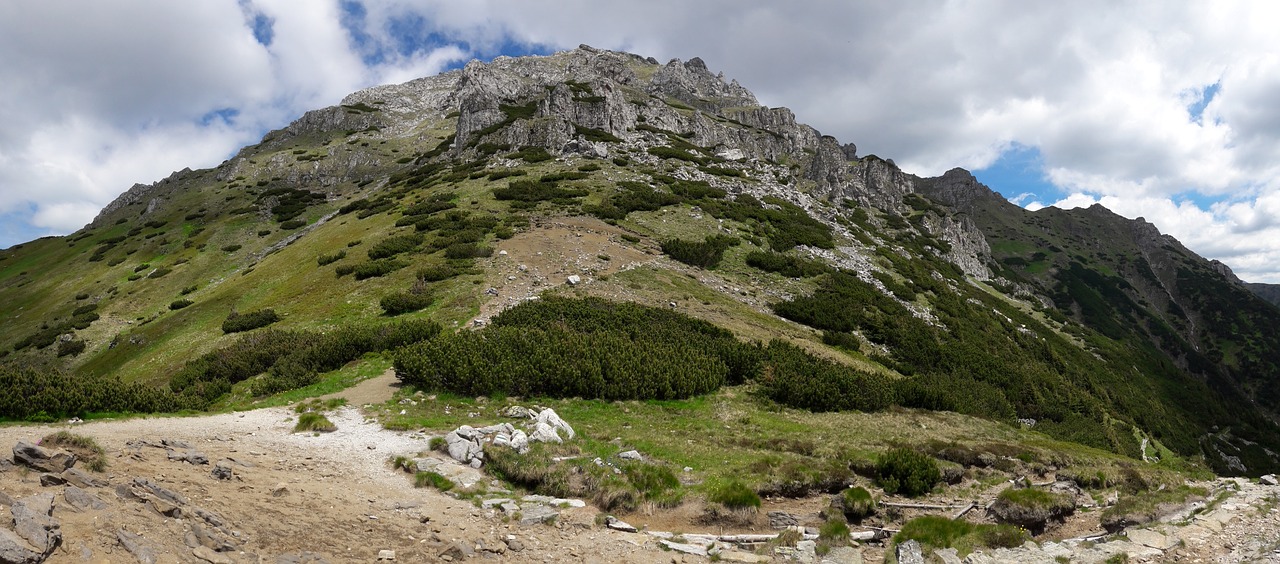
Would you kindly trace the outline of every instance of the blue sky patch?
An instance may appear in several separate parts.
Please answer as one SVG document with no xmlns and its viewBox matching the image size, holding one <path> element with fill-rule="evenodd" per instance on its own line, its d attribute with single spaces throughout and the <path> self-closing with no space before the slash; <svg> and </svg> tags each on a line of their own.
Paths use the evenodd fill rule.
<svg viewBox="0 0 1280 564">
<path fill-rule="evenodd" d="M 1043 158 L 1038 147 L 1015 143 L 1002 154 L 999 158 L 988 167 L 971 171 L 978 180 L 1017 205 L 1024 206 L 1032 202 L 1039 202 L 1046 205 L 1058 200 L 1062 191 L 1047 180 Z"/>
</svg>

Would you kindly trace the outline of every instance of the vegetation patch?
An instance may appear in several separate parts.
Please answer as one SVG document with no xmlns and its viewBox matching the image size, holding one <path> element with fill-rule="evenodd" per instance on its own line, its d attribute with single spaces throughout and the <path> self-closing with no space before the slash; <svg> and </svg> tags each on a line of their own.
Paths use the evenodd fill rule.
<svg viewBox="0 0 1280 564">
<path fill-rule="evenodd" d="M 741 243 L 737 238 L 723 235 L 711 235 L 701 242 L 676 239 L 665 240 L 661 243 L 662 251 L 673 259 L 683 263 L 702 268 L 711 269 L 716 267 L 722 259 L 725 251 L 730 247 Z"/>
<path fill-rule="evenodd" d="M 907 448 L 896 448 L 890 450 L 881 456 L 876 467 L 877 483 L 887 494 L 901 494 L 908 497 L 918 497 L 929 493 L 942 477 L 936 460 L 929 456 Z"/>
<path fill-rule="evenodd" d="M 913 539 L 921 544 L 926 554 L 937 548 L 955 548 L 961 558 L 980 548 L 1012 548 L 1020 546 L 1031 538 L 1026 531 L 1011 525 L 981 525 L 959 520 L 954 520 L 939 516 L 924 516 L 912 520 L 903 525 L 902 530 L 893 536 L 894 546 Z"/>
<path fill-rule="evenodd" d="M 1033 488 L 1009 488 L 1000 493 L 990 510 L 998 522 L 1015 525 L 1026 528 L 1034 534 L 1042 533 L 1049 521 L 1060 521 L 1075 512 L 1075 501 L 1069 494 L 1053 493 Z"/>
<path fill-rule="evenodd" d="M 338 429 L 323 413 L 315 412 L 307 412 L 299 415 L 297 422 L 294 428 L 294 432 L 332 432 Z"/>
<path fill-rule="evenodd" d="M 93 438 L 63 430 L 45 436 L 37 443 L 44 448 L 67 450 L 74 454 L 82 465 L 95 472 L 101 472 L 105 471 L 107 464 L 105 451 Z"/>
<path fill-rule="evenodd" d="M 226 318 L 222 324 L 222 329 L 225 334 L 247 331 L 267 326 L 280 320 L 280 318 L 273 309 L 267 308 L 244 313 L 242 314 L 234 311 Z"/>
</svg>

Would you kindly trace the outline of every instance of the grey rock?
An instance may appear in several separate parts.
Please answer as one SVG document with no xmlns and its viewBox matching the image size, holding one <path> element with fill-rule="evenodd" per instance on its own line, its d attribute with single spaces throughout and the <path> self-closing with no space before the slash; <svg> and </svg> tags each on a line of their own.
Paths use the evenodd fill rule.
<svg viewBox="0 0 1280 564">
<path fill-rule="evenodd" d="M 38 564 L 44 561 L 45 555 L 35 550 L 22 539 L 13 532 L 0 526 L 0 562 L 8 564 Z"/>
<path fill-rule="evenodd" d="M 59 474 L 42 473 L 40 476 L 40 483 L 42 487 L 48 487 L 62 485 L 66 484 L 68 481 Z"/>
<path fill-rule="evenodd" d="M 679 543 L 664 539 L 658 541 L 664 546 L 672 551 L 704 557 L 708 556 L 708 552 L 705 546 L 687 543 Z"/>
<path fill-rule="evenodd" d="M 581 283 L 581 277 L 577 275 L 571 275 L 567 277 L 566 281 L 570 286 L 575 286 Z"/>
<path fill-rule="evenodd" d="M 531 505 L 523 508 L 520 523 L 523 525 L 531 525 L 550 522 L 559 517 L 559 512 L 553 508 L 545 505 Z"/>
<path fill-rule="evenodd" d="M 641 460 L 642 458 L 640 454 L 635 450 L 630 450 L 619 453 L 618 456 L 619 458 L 625 460 Z"/>
<path fill-rule="evenodd" d="M 231 480 L 234 476 L 233 464 L 231 460 L 224 459 L 217 462 L 211 472 L 211 476 L 219 480 Z"/>
<path fill-rule="evenodd" d="M 576 436 L 573 429 L 568 423 L 558 416 L 554 410 L 550 408 L 546 408 L 537 415 L 536 421 L 548 424 L 559 432 L 563 432 L 566 439 L 572 439 Z"/>
<path fill-rule="evenodd" d="M 799 518 L 793 514 L 781 511 L 769 511 L 767 516 L 770 528 L 777 529 L 783 529 L 794 526 L 798 526 L 800 523 Z"/>
<path fill-rule="evenodd" d="M 52 517 L 54 499 L 52 493 L 42 493 L 15 500 L 10 508 L 14 521 L 14 532 L 29 543 L 35 550 L 47 557 L 62 543 L 62 533 L 58 521 Z"/>
<path fill-rule="evenodd" d="M 275 560 L 275 564 L 330 564 L 330 562 L 325 556 L 311 552 L 305 551 L 300 553 L 288 553 L 277 556 Z"/>
<path fill-rule="evenodd" d="M 159 499 L 176 506 L 183 506 L 189 503 L 185 497 L 178 493 L 163 487 L 145 478 L 134 478 L 128 486 L 135 497 L 142 500 Z"/>
<path fill-rule="evenodd" d="M 7 507 L 12 505 L 13 499 L 6 494 L 0 490 L 0 504 Z"/>
<path fill-rule="evenodd" d="M 561 438 L 554 427 L 543 421 L 538 420 L 535 424 L 533 431 L 528 435 L 528 441 L 532 442 L 563 443 Z"/>
<path fill-rule="evenodd" d="M 448 454 L 455 460 L 461 463 L 478 467 L 483 458 L 483 448 L 478 439 L 481 435 L 474 429 L 465 425 L 445 435 L 445 440 Z"/>
<path fill-rule="evenodd" d="M 520 419 L 532 419 L 536 417 L 536 413 L 529 409 L 518 405 L 513 405 L 504 408 L 498 412 L 499 416 Z"/>
<path fill-rule="evenodd" d="M 508 550 L 515 552 L 521 552 L 525 548 L 523 544 L 519 539 L 513 537 L 511 538 L 504 539 L 504 542 L 507 546 Z"/>
<path fill-rule="evenodd" d="M 157 561 L 156 551 L 147 540 L 139 535 L 123 530 L 119 530 L 116 535 L 119 542 L 140 564 L 155 564 Z"/>
<path fill-rule="evenodd" d="M 925 562 L 921 545 L 916 540 L 909 540 L 904 543 L 897 545 L 896 554 L 899 564 L 924 564 Z"/>
<path fill-rule="evenodd" d="M 448 557 L 453 561 L 460 561 L 474 555 L 474 550 L 469 544 L 457 541 L 455 541 L 438 554 L 441 558 Z"/>
<path fill-rule="evenodd" d="M 168 459 L 172 461 L 177 461 L 186 462 L 195 465 L 205 465 L 209 464 L 209 459 L 205 454 L 194 449 L 177 449 L 171 448 L 166 451 Z"/>
<path fill-rule="evenodd" d="M 632 533 L 638 532 L 637 528 L 612 516 L 607 516 L 605 521 L 606 527 L 615 530 Z"/>
<path fill-rule="evenodd" d="M 69 483 L 82 488 L 95 488 L 108 486 L 110 482 L 105 479 L 94 476 L 79 469 L 72 467 L 62 472 L 61 476 Z"/>
<path fill-rule="evenodd" d="M 64 499 L 72 507 L 79 510 L 91 509 L 92 510 L 100 510 L 106 508 L 107 504 L 96 496 L 85 490 L 73 485 L 68 485 L 63 492 Z"/>
<path fill-rule="evenodd" d="M 192 549 L 192 555 L 202 561 L 214 564 L 236 564 L 229 556 L 222 554 L 204 546 L 199 546 Z"/>
<path fill-rule="evenodd" d="M 963 564 L 962 560 L 959 558 L 957 549 L 953 548 L 948 548 L 942 549 L 935 550 L 934 554 L 945 564 Z"/>
<path fill-rule="evenodd" d="M 193 448 L 190 443 L 181 440 L 173 439 L 161 439 L 160 446 L 171 449 L 188 450 Z"/>
<path fill-rule="evenodd" d="M 59 449 L 48 449 L 20 440 L 13 448 L 13 460 L 15 464 L 19 464 L 42 472 L 55 473 L 60 473 L 74 465 L 77 459 L 75 455 L 67 451 Z"/>
<path fill-rule="evenodd" d="M 515 430 L 512 434 L 509 447 L 521 454 L 526 453 L 529 449 L 529 437 L 523 430 Z"/>
<path fill-rule="evenodd" d="M 1260 483 L 1270 486 L 1275 486 L 1280 485 L 1280 480 L 1278 480 L 1276 475 L 1272 474 L 1268 474 L 1260 477 L 1259 479 Z"/>
<path fill-rule="evenodd" d="M 861 551 L 857 548 L 845 546 L 831 548 L 827 554 L 820 559 L 820 564 L 862 564 L 863 562 Z"/>
</svg>

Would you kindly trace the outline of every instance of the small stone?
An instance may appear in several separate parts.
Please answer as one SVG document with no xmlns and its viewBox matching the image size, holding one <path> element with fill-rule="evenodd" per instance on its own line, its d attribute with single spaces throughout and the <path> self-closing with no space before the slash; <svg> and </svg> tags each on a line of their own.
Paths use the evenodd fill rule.
<svg viewBox="0 0 1280 564">
<path fill-rule="evenodd" d="M 384 549 L 379 551 L 377 558 L 378 561 L 392 561 L 396 560 L 396 552 L 393 550 Z"/>
<path fill-rule="evenodd" d="M 634 533 L 638 532 L 637 528 L 612 516 L 608 516 L 606 519 L 606 526 L 610 529 L 616 530 L 624 532 Z"/>
<path fill-rule="evenodd" d="M 42 487 L 48 487 L 53 486 L 64 485 L 68 482 L 65 478 L 58 474 L 42 473 L 40 476 L 40 482 Z"/>
<path fill-rule="evenodd" d="M 638 451 L 634 450 L 630 450 L 619 453 L 618 456 L 619 458 L 625 460 L 641 460 L 642 458 Z"/>
<path fill-rule="evenodd" d="M 578 285 L 581 281 L 580 276 L 576 275 L 571 275 L 567 277 L 567 283 L 572 286 Z"/>
<path fill-rule="evenodd" d="M 234 564 L 234 561 L 229 557 L 223 554 L 219 553 L 208 547 L 202 546 L 198 546 L 192 549 L 192 555 L 203 561 L 213 564 Z"/>
<path fill-rule="evenodd" d="M 285 483 L 277 483 L 272 489 L 270 494 L 274 497 L 280 497 L 288 494 L 290 490 Z"/>
</svg>

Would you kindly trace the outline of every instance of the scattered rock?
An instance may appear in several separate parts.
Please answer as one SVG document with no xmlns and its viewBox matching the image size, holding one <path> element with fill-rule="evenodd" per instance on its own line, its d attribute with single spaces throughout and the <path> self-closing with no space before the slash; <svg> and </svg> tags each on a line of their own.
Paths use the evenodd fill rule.
<svg viewBox="0 0 1280 564">
<path fill-rule="evenodd" d="M 74 468 L 69 468 L 62 472 L 61 476 L 69 483 L 82 488 L 95 488 L 108 486 L 109 482 L 107 480 L 93 476 L 79 469 Z"/>
<path fill-rule="evenodd" d="M 1177 539 L 1156 531 L 1148 529 L 1130 529 L 1125 532 L 1130 541 L 1151 548 L 1157 549 L 1162 551 L 1171 548 L 1177 544 Z"/>
<path fill-rule="evenodd" d="M 448 561 L 460 561 L 474 555 L 474 549 L 466 543 L 455 541 L 445 549 L 439 553 L 439 557 Z"/>
<path fill-rule="evenodd" d="M 85 490 L 73 485 L 68 485 L 63 492 L 64 499 L 72 507 L 78 510 L 92 509 L 93 510 L 100 510 L 107 507 L 106 503 L 94 495 Z"/>
<path fill-rule="evenodd" d="M 638 451 L 634 450 L 630 450 L 619 453 L 618 456 L 619 458 L 625 460 L 641 460 L 642 458 Z"/>
<path fill-rule="evenodd" d="M 44 561 L 46 556 L 34 550 L 16 534 L 0 526 L 0 562 L 18 564 L 38 564 Z"/>
<path fill-rule="evenodd" d="M 396 560 L 396 551 L 384 549 L 379 551 L 377 558 L 378 561 L 392 561 Z"/>
<path fill-rule="evenodd" d="M 271 495 L 274 497 L 280 497 L 288 494 L 290 491 L 288 487 L 285 483 L 278 483 L 271 489 Z"/>
<path fill-rule="evenodd" d="M 770 528 L 777 529 L 784 529 L 790 527 L 800 525 L 799 518 L 793 514 L 781 511 L 769 511 L 767 515 Z"/>
<path fill-rule="evenodd" d="M 963 561 L 959 558 L 957 549 L 953 548 L 947 548 L 945 549 L 939 549 L 934 552 L 935 556 L 943 562 L 943 564 L 963 564 Z"/>
<path fill-rule="evenodd" d="M 819 564 L 862 564 L 863 561 L 861 551 L 857 548 L 845 546 L 831 548 L 829 552 L 820 559 Z M 953 563 L 944 560 L 944 564 L 953 564 Z M 961 564 L 958 559 L 954 564 Z"/>
<path fill-rule="evenodd" d="M 52 493 L 41 493 L 13 501 L 10 509 L 14 522 L 14 532 L 32 546 L 36 552 L 47 558 L 62 542 L 61 524 L 52 516 L 54 499 Z"/>
<path fill-rule="evenodd" d="M 532 419 L 536 417 L 536 413 L 530 409 L 517 405 L 513 405 L 501 409 L 498 413 L 499 416 L 519 419 Z"/>
<path fill-rule="evenodd" d="M 550 522 L 555 520 L 559 516 L 559 512 L 553 508 L 545 505 L 534 505 L 530 507 L 523 508 L 522 515 L 520 521 L 521 525 L 531 525 Z"/>
<path fill-rule="evenodd" d="M 519 552 L 523 551 L 525 547 L 521 541 L 513 536 L 509 536 L 509 537 L 503 540 L 509 550 L 513 552 Z"/>
<path fill-rule="evenodd" d="M 578 285 L 581 281 L 580 276 L 576 275 L 571 275 L 567 277 L 567 283 L 572 286 Z"/>
<path fill-rule="evenodd" d="M 47 473 L 60 473 L 73 466 L 77 459 L 75 455 L 67 451 L 59 449 L 48 449 L 20 440 L 13 448 L 13 459 L 14 463 Z"/>
<path fill-rule="evenodd" d="M 1259 480 L 1263 485 L 1274 486 L 1280 485 L 1280 480 L 1278 480 L 1276 475 L 1272 474 L 1268 474 L 1260 477 Z"/>
<path fill-rule="evenodd" d="M 325 556 L 307 551 L 299 553 L 291 553 L 279 555 L 275 560 L 275 564 L 330 564 L 330 562 Z"/>
<path fill-rule="evenodd" d="M 634 533 L 638 532 L 637 528 L 612 516 L 607 516 L 605 520 L 606 526 L 611 529 L 625 532 Z"/>
<path fill-rule="evenodd" d="M 921 546 L 916 540 L 909 540 L 904 543 L 897 545 L 896 556 L 899 564 L 925 564 Z"/>
<path fill-rule="evenodd" d="M 574 439 L 575 433 L 571 426 L 556 414 L 554 410 L 550 408 L 546 408 L 537 415 L 536 421 L 548 424 L 558 431 L 563 431 L 567 439 Z"/>
<path fill-rule="evenodd" d="M 217 462 L 211 472 L 212 477 L 221 480 L 229 480 L 234 477 L 233 462 L 227 459 L 222 459 Z"/>
<path fill-rule="evenodd" d="M 233 560 L 229 557 L 204 546 L 199 546 L 192 549 L 192 555 L 201 560 L 213 564 L 235 564 Z"/>
<path fill-rule="evenodd" d="M 205 465 L 209 464 L 209 459 L 205 454 L 191 448 L 180 450 L 171 448 L 166 451 L 168 459 L 172 461 L 177 461 L 186 462 L 195 465 Z"/>
<path fill-rule="evenodd" d="M 58 474 L 42 473 L 40 476 L 40 482 L 42 487 L 49 487 L 67 484 L 67 480 Z"/>
<path fill-rule="evenodd" d="M 707 557 L 708 553 L 706 547 L 687 543 L 678 543 L 670 540 L 663 539 L 658 541 L 664 546 L 673 551 L 699 556 Z"/>
<path fill-rule="evenodd" d="M 157 562 L 156 551 L 139 535 L 123 530 L 119 530 L 116 536 L 121 545 L 141 564 L 154 564 Z"/>
</svg>

